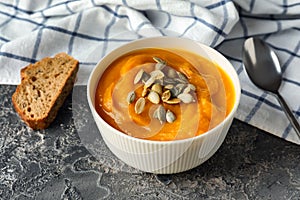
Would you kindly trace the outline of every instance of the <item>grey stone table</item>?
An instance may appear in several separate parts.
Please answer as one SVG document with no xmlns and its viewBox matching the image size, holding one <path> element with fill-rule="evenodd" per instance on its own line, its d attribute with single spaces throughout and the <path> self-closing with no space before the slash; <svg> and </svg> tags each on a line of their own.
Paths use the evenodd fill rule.
<svg viewBox="0 0 300 200">
<path fill-rule="evenodd" d="M 12 106 L 11 96 L 16 86 L 1 85 L 0 90 L 1 105 L 0 114 L 0 199 L 110 199 L 236 199 L 240 200 L 247 199 L 300 199 L 300 146 L 290 143 L 236 120 L 235 119 L 224 142 L 215 155 L 202 165 L 186 172 L 169 175 L 158 175 L 141 172 L 126 165 L 112 154 L 104 144 L 94 123 L 87 104 L 85 86 L 76 86 L 66 101 L 53 124 L 48 129 L 41 131 L 33 131 L 20 121 Z M 94 135 L 90 141 L 88 135 Z"/>
</svg>

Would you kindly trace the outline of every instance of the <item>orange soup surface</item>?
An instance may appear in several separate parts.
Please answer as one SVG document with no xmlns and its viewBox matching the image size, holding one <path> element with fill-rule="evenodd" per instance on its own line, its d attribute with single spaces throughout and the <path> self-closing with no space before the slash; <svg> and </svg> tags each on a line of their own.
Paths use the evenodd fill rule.
<svg viewBox="0 0 300 200">
<path fill-rule="evenodd" d="M 213 128 L 223 121 L 230 112 L 233 106 L 235 99 L 235 94 L 233 84 L 228 75 L 214 62 L 193 53 L 178 49 L 145 48 L 133 51 L 121 56 L 109 65 L 101 77 L 98 84 L 95 96 L 95 104 L 97 112 L 108 124 L 124 133 L 134 137 L 150 140 L 167 141 L 189 138 L 202 134 Z"/>
</svg>

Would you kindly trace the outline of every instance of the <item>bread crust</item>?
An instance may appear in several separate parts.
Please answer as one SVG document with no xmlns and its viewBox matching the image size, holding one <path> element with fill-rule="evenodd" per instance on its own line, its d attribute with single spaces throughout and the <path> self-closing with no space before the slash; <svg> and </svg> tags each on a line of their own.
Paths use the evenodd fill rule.
<svg viewBox="0 0 300 200">
<path fill-rule="evenodd" d="M 65 53 L 59 53 L 52 58 L 48 57 L 44 58 L 37 62 L 29 65 L 21 69 L 21 83 L 17 86 L 16 90 L 12 96 L 12 102 L 16 111 L 24 122 L 30 127 L 35 130 L 46 129 L 53 121 L 55 119 L 60 108 L 63 104 L 66 98 L 71 92 L 76 79 L 76 77 L 79 67 L 79 63 L 77 60 Z"/>
</svg>

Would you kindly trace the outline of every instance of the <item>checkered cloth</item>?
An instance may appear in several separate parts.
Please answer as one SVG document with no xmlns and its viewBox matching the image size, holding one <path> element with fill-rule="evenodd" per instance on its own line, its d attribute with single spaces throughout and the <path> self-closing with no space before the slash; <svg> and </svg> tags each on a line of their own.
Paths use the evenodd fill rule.
<svg viewBox="0 0 300 200">
<path fill-rule="evenodd" d="M 284 74 L 284 81 L 282 85 L 281 92 L 299 119 L 300 113 L 300 28 L 300 0 L 264 0 L 260 1 L 250 0 L 189 0 L 59 0 L 0 0 L 0 84 L 18 84 L 20 80 L 19 72 L 21 68 L 46 56 L 52 56 L 59 52 L 66 52 L 80 61 L 80 68 L 77 84 L 82 85 L 86 84 L 89 74 L 99 59 L 113 49 L 132 40 L 145 37 L 167 35 L 190 38 L 215 48 L 221 52 L 231 61 L 239 75 L 242 86 L 242 98 L 236 117 L 239 119 L 287 140 L 300 144 L 300 142 L 276 100 L 273 96 L 256 88 L 249 80 L 244 71 L 241 58 L 242 46 L 245 38 L 252 36 L 259 36 L 274 48 L 280 59 Z"/>
</svg>

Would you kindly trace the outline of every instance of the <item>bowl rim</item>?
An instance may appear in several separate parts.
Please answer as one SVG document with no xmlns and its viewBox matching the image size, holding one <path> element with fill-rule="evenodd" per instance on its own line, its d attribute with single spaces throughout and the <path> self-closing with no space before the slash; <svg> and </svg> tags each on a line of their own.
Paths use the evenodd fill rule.
<svg viewBox="0 0 300 200">
<path fill-rule="evenodd" d="M 93 69 L 89 76 L 87 87 L 87 95 L 88 103 L 94 117 L 101 121 L 102 125 L 105 125 L 108 129 L 116 134 L 129 140 L 133 140 L 137 142 L 152 144 L 158 144 L 167 145 L 190 142 L 206 137 L 208 135 L 213 134 L 216 129 L 224 127 L 227 122 L 233 118 L 239 105 L 241 94 L 241 87 L 239 78 L 236 71 L 231 63 L 221 53 L 209 46 L 200 42 L 192 40 L 193 39 L 175 37 L 169 36 L 155 36 L 157 37 L 152 37 L 137 39 L 122 45 L 114 49 L 107 54 L 99 60 Z M 97 112 L 90 96 L 91 91 L 91 85 L 92 79 L 95 75 L 95 71 L 100 67 L 100 63 L 109 55 L 113 53 L 117 52 L 121 50 L 127 46 L 142 42 L 143 41 L 157 39 L 157 38 L 161 39 L 178 40 L 183 40 L 193 42 L 206 50 L 211 54 L 214 54 L 222 59 L 222 62 L 226 62 L 223 64 L 229 66 L 234 73 L 229 75 L 227 71 L 224 72 L 229 76 L 234 86 L 235 96 L 235 101 L 233 106 L 229 114 L 225 117 L 223 121 L 213 128 L 199 135 L 188 138 L 183 139 L 163 141 L 157 140 L 149 140 L 141 138 L 134 137 L 127 134 L 113 127 L 102 118 Z M 101 76 L 98 75 L 99 76 L 96 82 L 97 85 Z M 102 136 L 101 130 L 99 130 L 99 131 Z M 131 50 L 126 53 L 133 51 Z M 91 92 L 94 94 L 95 91 Z M 188 51 L 188 49 L 184 49 Z M 220 66 L 223 70 L 222 66 Z"/>
</svg>

